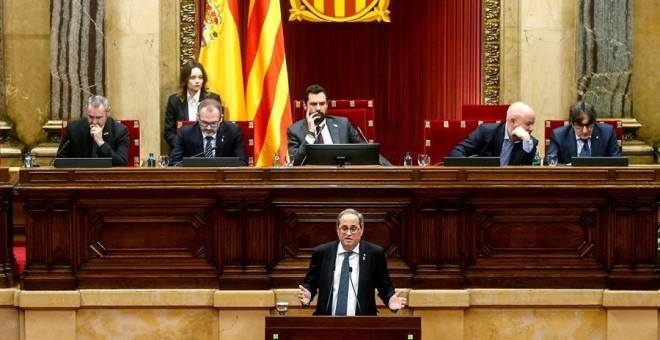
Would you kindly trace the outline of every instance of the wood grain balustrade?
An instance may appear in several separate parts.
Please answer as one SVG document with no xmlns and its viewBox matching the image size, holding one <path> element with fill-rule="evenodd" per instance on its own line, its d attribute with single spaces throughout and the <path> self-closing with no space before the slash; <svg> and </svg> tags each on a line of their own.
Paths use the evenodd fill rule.
<svg viewBox="0 0 660 340">
<path fill-rule="evenodd" d="M 302 281 L 313 247 L 335 238 L 335 217 L 340 210 L 351 206 L 365 214 L 366 223 L 364 238 L 386 248 L 390 271 L 396 286 L 427 289 L 472 287 L 658 289 L 657 224 L 660 193 L 660 167 L 637 167 L 600 169 L 561 167 L 472 168 L 414 167 L 348 167 L 244 168 L 213 169 L 169 168 L 59 169 L 39 168 L 21 169 L 14 193 L 22 200 L 26 213 L 27 270 L 21 284 L 27 290 L 94 288 L 194 288 L 249 289 L 294 288 Z"/>
</svg>

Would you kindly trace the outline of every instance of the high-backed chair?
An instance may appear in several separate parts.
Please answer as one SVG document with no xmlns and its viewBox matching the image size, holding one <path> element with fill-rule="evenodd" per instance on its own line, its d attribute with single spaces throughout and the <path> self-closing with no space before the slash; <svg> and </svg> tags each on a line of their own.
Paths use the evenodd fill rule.
<svg viewBox="0 0 660 340">
<path fill-rule="evenodd" d="M 250 166 L 254 165 L 254 125 L 253 121 L 229 121 L 229 122 L 237 124 L 241 129 L 242 136 L 246 154 L 248 165 Z M 180 127 L 194 124 L 196 121 L 177 121 L 176 128 L 177 135 Z"/>
<path fill-rule="evenodd" d="M 482 123 L 498 123 L 501 121 L 495 120 L 488 120 L 484 121 L 476 120 L 426 120 L 424 132 L 425 147 L 424 152 L 430 156 L 432 164 L 440 164 L 444 163 L 444 159 L 457 144 L 463 140 Z"/>
<path fill-rule="evenodd" d="M 546 151 L 550 144 L 552 132 L 555 128 L 566 126 L 570 124 L 568 120 L 545 120 L 544 131 L 545 143 Z M 598 120 L 598 123 L 611 125 L 615 130 L 617 140 L 620 150 L 622 150 L 623 132 L 623 128 L 621 120 Z"/>
<path fill-rule="evenodd" d="M 127 166 L 132 167 L 140 167 L 140 125 L 139 120 L 115 120 L 118 122 L 126 126 L 128 130 L 129 138 L 130 142 L 129 146 L 129 150 L 127 162 Z M 69 121 L 63 119 L 62 124 L 62 136 L 64 136 Z"/>
<path fill-rule="evenodd" d="M 510 105 L 508 104 L 504 104 L 502 105 L 463 105 L 461 119 L 464 120 L 475 120 L 480 121 L 493 120 L 497 120 L 504 121 L 506 118 L 506 113 Z"/>
<path fill-rule="evenodd" d="M 373 100 L 361 99 L 363 100 L 330 100 L 328 103 L 328 109 L 327 111 L 329 115 L 343 116 L 347 118 L 356 129 L 359 128 L 370 143 L 373 143 L 376 138 L 376 133 L 374 123 L 374 105 Z M 294 108 L 293 117 L 295 121 L 305 118 L 305 111 L 303 107 L 303 101 L 299 100 L 294 100 Z"/>
</svg>

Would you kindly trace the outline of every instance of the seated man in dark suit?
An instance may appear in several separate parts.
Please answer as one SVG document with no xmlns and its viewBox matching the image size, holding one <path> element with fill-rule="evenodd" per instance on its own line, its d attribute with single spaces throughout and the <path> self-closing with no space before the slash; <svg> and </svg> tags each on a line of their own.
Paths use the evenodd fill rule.
<svg viewBox="0 0 660 340">
<path fill-rule="evenodd" d="M 213 99 L 205 99 L 198 106 L 197 122 L 193 125 L 183 126 L 180 129 L 172 150 L 169 156 L 171 165 L 182 165 L 183 157 L 239 157 L 240 161 L 242 165 L 247 165 L 245 150 L 243 142 L 241 129 L 238 125 L 224 121 L 223 107 L 220 101 Z"/>
<path fill-rule="evenodd" d="M 390 280 L 383 248 L 377 245 L 361 240 L 364 230 L 364 219 L 362 214 L 353 209 L 346 209 L 337 216 L 337 234 L 340 241 L 332 241 L 316 247 L 313 251 L 309 268 L 302 285 L 299 286 L 299 298 L 303 306 L 307 307 L 318 293 L 318 302 L 314 315 L 377 315 L 374 291 L 378 289 L 378 295 L 386 306 L 391 310 L 395 312 L 405 306 L 407 299 L 400 296 L 402 291 L 396 292 Z"/>
<path fill-rule="evenodd" d="M 593 106 L 587 102 L 579 101 L 571 107 L 569 115 L 570 126 L 565 126 L 554 129 L 551 134 L 551 140 L 546 155 L 557 155 L 558 163 L 563 164 L 570 164 L 572 157 L 621 157 L 621 153 L 614 128 L 608 124 L 601 124 L 597 123 L 597 116 Z"/>
<path fill-rule="evenodd" d="M 61 141 L 56 157 L 67 158 L 111 158 L 113 166 L 126 166 L 128 157 L 130 140 L 129 139 L 128 129 L 122 124 L 109 117 L 110 111 L 108 99 L 102 96 L 92 96 L 88 98 L 87 109 L 87 115 L 67 125 L 65 135 Z"/>
<path fill-rule="evenodd" d="M 306 90 L 303 97 L 303 106 L 306 112 L 306 117 L 294 123 L 287 129 L 288 145 L 288 151 L 293 165 L 303 165 L 306 158 L 306 146 L 310 144 L 339 144 L 368 143 L 365 139 L 352 125 L 346 117 L 327 115 L 328 104 L 325 89 L 318 85 L 310 85 Z M 380 165 L 392 165 L 388 160 L 380 155 Z"/>
<path fill-rule="evenodd" d="M 468 137 L 453 148 L 449 155 L 451 157 L 470 157 L 474 156 L 491 157 L 500 157 L 500 165 L 532 165 L 538 143 L 536 139 L 530 135 L 533 131 L 533 125 L 535 121 L 535 111 L 528 105 L 521 102 L 516 102 L 511 105 L 507 111 L 506 121 L 498 124 L 481 124 L 477 129 L 470 133 Z"/>
</svg>

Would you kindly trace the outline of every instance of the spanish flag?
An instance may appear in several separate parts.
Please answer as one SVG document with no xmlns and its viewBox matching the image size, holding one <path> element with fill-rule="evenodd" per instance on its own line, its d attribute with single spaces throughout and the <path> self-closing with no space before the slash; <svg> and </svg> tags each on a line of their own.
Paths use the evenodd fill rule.
<svg viewBox="0 0 660 340">
<path fill-rule="evenodd" d="M 199 59 L 207 72 L 209 90 L 219 94 L 226 109 L 224 119 L 234 121 L 243 121 L 248 119 L 245 113 L 245 102 L 241 52 L 238 28 L 238 0 L 202 0 L 201 3 L 204 7 L 204 17 L 201 47 Z"/>
<path fill-rule="evenodd" d="M 279 154 L 281 160 L 288 162 L 286 130 L 292 121 L 288 77 L 281 17 L 280 0 L 250 0 L 247 29 L 245 73 L 247 77 L 246 102 L 247 120 L 253 120 L 255 131 L 255 166 L 272 166 L 275 153 Z"/>
</svg>

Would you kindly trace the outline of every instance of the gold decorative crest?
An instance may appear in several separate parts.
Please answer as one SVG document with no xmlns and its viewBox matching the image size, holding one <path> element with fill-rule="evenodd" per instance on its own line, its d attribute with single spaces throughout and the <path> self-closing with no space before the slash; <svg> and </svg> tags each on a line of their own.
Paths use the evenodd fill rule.
<svg viewBox="0 0 660 340">
<path fill-rule="evenodd" d="M 293 21 L 330 22 L 370 22 L 374 21 L 383 22 L 390 22 L 389 0 L 371 0 L 353 1 L 349 7 L 345 0 L 335 0 L 332 8 L 324 8 L 325 2 L 317 0 L 290 0 L 291 7 L 289 21 Z"/>
<path fill-rule="evenodd" d="M 202 46 L 208 45 L 211 41 L 219 36 L 222 32 L 223 26 L 224 28 L 222 14 L 227 8 L 226 0 L 207 0 L 205 11 L 205 17 L 203 29 Z"/>
</svg>

